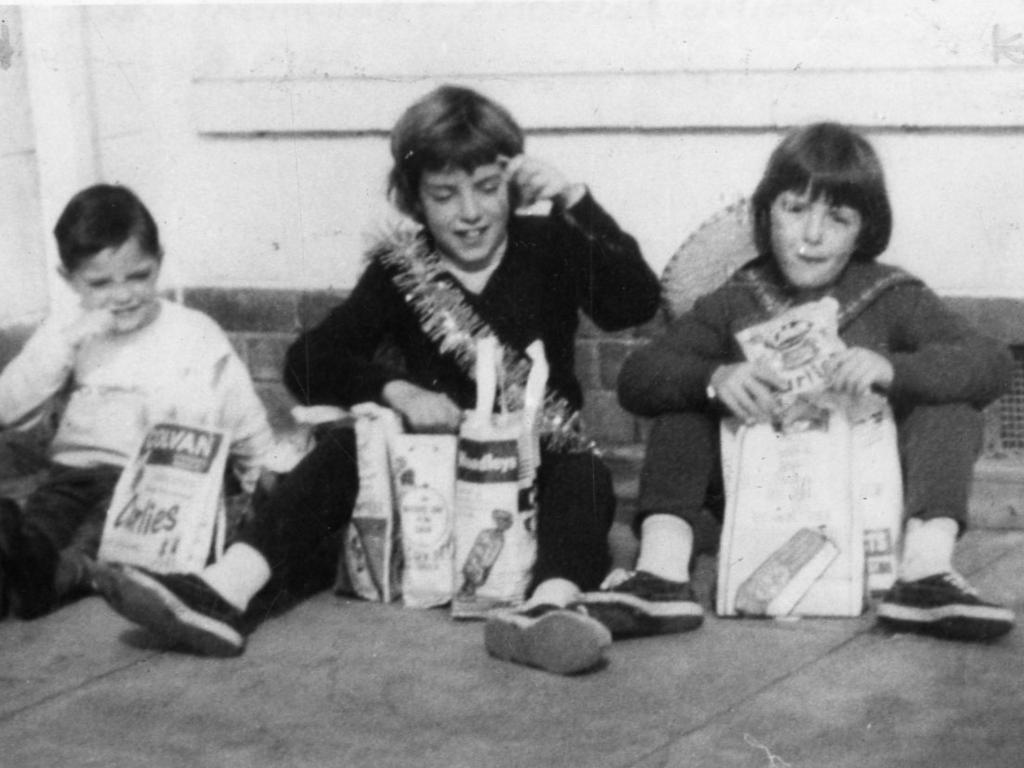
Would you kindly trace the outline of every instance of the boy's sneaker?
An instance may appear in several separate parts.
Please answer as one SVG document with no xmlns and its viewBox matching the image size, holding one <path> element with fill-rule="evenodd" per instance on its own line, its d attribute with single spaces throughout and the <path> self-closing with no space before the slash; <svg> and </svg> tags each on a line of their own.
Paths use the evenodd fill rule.
<svg viewBox="0 0 1024 768">
<path fill-rule="evenodd" d="M 164 638 L 202 655 L 225 657 L 241 655 L 245 647 L 242 623 L 243 613 L 227 602 L 196 574 L 158 574 L 137 567 L 105 564 L 97 564 L 94 575 L 96 586 L 112 608 L 126 618 Z"/>
<path fill-rule="evenodd" d="M 689 631 L 698 628 L 703 622 L 703 609 L 688 582 L 678 582 L 667 580 L 645 571 L 625 571 L 617 568 L 605 581 L 599 591 L 585 593 L 582 603 L 588 613 L 607 627 L 615 638 L 628 638 Z"/>
<path fill-rule="evenodd" d="M 974 589 L 958 573 L 948 572 L 910 582 L 898 581 L 882 600 L 877 609 L 878 618 L 884 624 L 896 630 L 921 632 L 951 639 L 972 640 L 989 640 L 1005 634 L 1014 626 L 1014 613 L 1007 608 L 982 600 Z"/>
<path fill-rule="evenodd" d="M 489 654 L 497 658 L 566 675 L 582 672 L 595 668 L 603 661 L 603 653 L 611 644 L 611 635 L 605 627 L 582 611 L 543 604 L 526 609 L 503 611 L 488 618 L 484 628 L 485 647 Z"/>
</svg>

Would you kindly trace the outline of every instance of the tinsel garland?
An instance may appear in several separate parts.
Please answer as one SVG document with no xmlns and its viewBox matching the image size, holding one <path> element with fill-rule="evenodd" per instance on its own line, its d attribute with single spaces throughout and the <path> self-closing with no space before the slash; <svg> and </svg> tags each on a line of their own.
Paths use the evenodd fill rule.
<svg viewBox="0 0 1024 768">
<path fill-rule="evenodd" d="M 471 378 L 475 367 L 477 339 L 497 335 L 466 301 L 463 292 L 444 277 L 448 275 L 438 254 L 430 248 L 420 229 L 404 223 L 396 223 L 386 229 L 368 255 L 379 260 L 393 271 L 393 282 L 414 312 L 427 336 L 437 343 L 441 352 L 451 356 Z M 578 452 L 595 450 L 595 443 L 583 434 L 579 415 L 563 397 L 548 388 L 540 420 L 540 434 L 546 448 L 557 451 Z M 504 412 L 522 409 L 526 382 L 530 369 L 530 359 L 499 341 L 503 364 L 498 377 L 499 402 Z"/>
</svg>

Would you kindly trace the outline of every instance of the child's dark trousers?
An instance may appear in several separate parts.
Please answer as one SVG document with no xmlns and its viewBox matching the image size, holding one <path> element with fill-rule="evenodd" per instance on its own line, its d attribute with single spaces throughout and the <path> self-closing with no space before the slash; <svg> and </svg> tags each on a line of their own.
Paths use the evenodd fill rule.
<svg viewBox="0 0 1024 768">
<path fill-rule="evenodd" d="M 974 465 L 981 451 L 983 436 L 983 418 L 981 412 L 967 404 L 957 404 L 894 407 L 900 460 L 904 479 L 905 518 L 949 517 L 957 520 L 962 532 L 966 526 L 968 501 Z M 641 474 L 638 523 L 648 514 L 663 513 L 680 517 L 696 527 L 703 508 L 720 517 L 722 512 L 722 488 L 719 431 L 720 413 L 708 411 L 687 411 L 662 415 L 654 421 Z"/>
</svg>

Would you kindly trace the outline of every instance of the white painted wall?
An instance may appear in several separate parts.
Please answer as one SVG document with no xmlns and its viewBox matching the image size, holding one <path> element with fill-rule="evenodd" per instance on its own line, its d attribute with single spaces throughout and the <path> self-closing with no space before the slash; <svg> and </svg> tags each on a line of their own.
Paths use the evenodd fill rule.
<svg viewBox="0 0 1024 768">
<path fill-rule="evenodd" d="M 13 319 L 38 317 L 46 309 L 48 299 L 44 251 L 45 232 L 39 204 L 38 167 L 32 123 L 28 108 L 28 83 L 25 63 L 20 12 L 16 7 L 0 6 L 0 276 L 0 324 Z"/>
<path fill-rule="evenodd" d="M 98 6 L 21 9 L 28 31 L 79 27 L 81 51 L 62 52 L 64 66 L 54 73 L 45 33 L 30 34 L 25 52 L 32 76 L 13 86 L 9 71 L 0 73 L 2 103 L 31 102 L 34 123 L 12 138 L 0 127 L 0 164 L 8 162 L 8 146 L 24 145 L 20 157 L 45 138 L 37 166 L 68 152 L 82 156 L 63 179 L 42 174 L 39 192 L 25 192 L 32 174 L 0 176 L 0 214 L 30 198 L 47 219 L 90 163 L 97 178 L 126 183 L 141 193 L 161 224 L 171 278 L 189 286 L 350 287 L 359 272 L 363 238 L 387 213 L 382 194 L 388 162 L 386 132 L 406 104 L 441 81 L 474 84 L 507 104 L 530 132 L 528 148 L 590 184 L 599 199 L 639 240 L 651 264 L 659 270 L 690 231 L 719 208 L 753 189 L 771 149 L 786 125 L 829 117 L 863 126 L 885 159 L 896 215 L 896 230 L 888 260 L 907 266 L 944 292 L 1024 297 L 1024 62 L 1024 45 L 996 53 L 994 42 L 1024 32 L 1024 7 L 1017 2 L 778 0 L 667 0 L 660 2 L 491 2 L 286 5 Z M 86 78 L 87 114 L 75 120 L 50 95 Z M 53 221 L 21 225 L 18 236 L 36 243 Z M 0 247 L 0 264 L 13 258 Z"/>
</svg>

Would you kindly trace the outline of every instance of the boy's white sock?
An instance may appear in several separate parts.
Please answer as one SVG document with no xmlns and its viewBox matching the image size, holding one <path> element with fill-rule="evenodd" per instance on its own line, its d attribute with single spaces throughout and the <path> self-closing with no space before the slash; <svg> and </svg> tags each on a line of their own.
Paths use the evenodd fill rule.
<svg viewBox="0 0 1024 768">
<path fill-rule="evenodd" d="M 543 604 L 552 605 L 564 608 L 581 597 L 581 591 L 575 583 L 563 578 L 551 578 L 540 583 L 523 607 L 527 609 L 534 606 Z"/>
<path fill-rule="evenodd" d="M 200 577 L 226 601 L 241 611 L 245 611 L 250 601 L 270 579 L 270 566 L 261 553 L 249 545 L 240 542 L 231 545 L 220 559 L 203 570 Z"/>
<path fill-rule="evenodd" d="M 926 520 L 912 518 L 907 522 L 899 577 L 904 581 L 914 581 L 934 575 L 952 570 L 952 556 L 959 528 L 958 522 L 948 516 Z"/>
<path fill-rule="evenodd" d="M 645 518 L 641 525 L 640 552 L 635 570 L 642 570 L 671 581 L 684 582 L 689 581 L 689 563 L 693 547 L 694 534 L 691 525 L 681 518 L 667 514 L 652 514 Z"/>
</svg>

